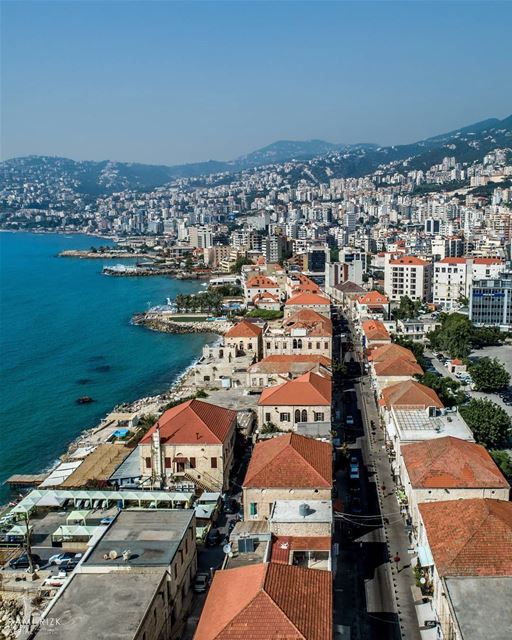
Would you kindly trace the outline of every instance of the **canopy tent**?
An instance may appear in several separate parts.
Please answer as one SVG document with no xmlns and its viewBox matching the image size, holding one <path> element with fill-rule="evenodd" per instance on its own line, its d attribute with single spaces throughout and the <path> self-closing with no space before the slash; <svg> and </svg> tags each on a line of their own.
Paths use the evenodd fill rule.
<svg viewBox="0 0 512 640">
<path fill-rule="evenodd" d="M 35 506 L 39 508 L 40 507 L 62 507 L 66 500 L 65 498 L 60 498 L 49 493 L 41 497 L 37 502 Z"/>
<path fill-rule="evenodd" d="M 78 541 L 83 540 L 87 541 L 94 535 L 98 528 L 97 526 L 73 525 L 74 526 L 62 525 L 55 530 L 51 537 L 53 542 L 73 541 Z"/>
<path fill-rule="evenodd" d="M 87 490 L 69 489 L 34 489 L 9 512 L 13 514 L 28 514 L 37 506 L 62 506 L 66 500 L 73 500 L 75 507 L 92 507 L 96 500 L 102 508 L 106 508 L 113 503 L 121 502 L 123 509 L 129 503 L 135 503 L 140 507 L 168 505 L 172 508 L 182 507 L 189 508 L 193 502 L 194 492 L 177 492 L 144 490 L 130 491 Z"/>
<path fill-rule="evenodd" d="M 22 525 L 14 525 L 6 534 L 8 540 L 11 538 L 19 538 L 26 539 L 27 529 L 23 523 Z M 30 534 L 33 528 L 30 524 L 28 528 Z"/>
<path fill-rule="evenodd" d="M 88 510 L 74 510 L 67 516 L 66 521 L 67 525 L 71 525 L 80 523 L 85 526 L 87 518 L 91 512 Z"/>
</svg>

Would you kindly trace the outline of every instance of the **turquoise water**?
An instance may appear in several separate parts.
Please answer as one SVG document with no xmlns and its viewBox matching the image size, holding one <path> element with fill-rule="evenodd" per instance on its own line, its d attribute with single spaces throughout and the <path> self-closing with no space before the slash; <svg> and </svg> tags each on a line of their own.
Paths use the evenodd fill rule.
<svg viewBox="0 0 512 640">
<path fill-rule="evenodd" d="M 35 473 L 48 468 L 83 429 L 94 426 L 115 404 L 164 391 L 187 366 L 200 355 L 202 347 L 213 336 L 159 334 L 129 324 L 131 315 L 152 305 L 164 303 L 167 297 L 199 290 L 202 286 L 195 282 L 182 282 L 163 277 L 137 278 L 115 278 L 101 275 L 103 261 L 55 257 L 60 250 L 106 244 L 104 240 L 83 236 L 43 235 L 20 233 L 0 233 L 0 273 L 1 283 L 0 334 L 0 484 L 12 473 Z M 96 401 L 88 405 L 76 405 L 76 398 L 90 395 Z M 0 505 L 7 495 L 6 485 L 0 485 Z"/>
</svg>

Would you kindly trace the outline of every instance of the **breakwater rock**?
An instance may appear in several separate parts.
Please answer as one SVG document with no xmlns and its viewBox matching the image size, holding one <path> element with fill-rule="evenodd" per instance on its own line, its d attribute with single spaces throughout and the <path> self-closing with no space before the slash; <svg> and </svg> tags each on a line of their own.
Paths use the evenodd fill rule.
<svg viewBox="0 0 512 640">
<path fill-rule="evenodd" d="M 155 314 L 143 313 L 133 315 L 132 324 L 143 326 L 154 331 L 176 334 L 205 333 L 213 333 L 223 335 L 227 332 L 232 325 L 230 322 L 221 320 L 207 321 L 175 321 L 165 316 Z"/>
</svg>

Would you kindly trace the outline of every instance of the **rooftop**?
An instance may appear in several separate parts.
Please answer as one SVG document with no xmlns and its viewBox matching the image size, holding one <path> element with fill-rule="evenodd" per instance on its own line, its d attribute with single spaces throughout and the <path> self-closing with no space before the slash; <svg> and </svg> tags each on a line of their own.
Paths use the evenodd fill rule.
<svg viewBox="0 0 512 640">
<path fill-rule="evenodd" d="M 236 412 L 207 402 L 194 399 L 178 405 L 166 411 L 139 443 L 144 444 L 150 443 L 154 432 L 159 429 L 162 444 L 216 444 L 223 443 L 229 435 L 232 427 L 236 420 Z"/>
<path fill-rule="evenodd" d="M 449 436 L 405 445 L 401 448 L 401 454 L 404 460 L 412 486 L 419 488 L 507 488 L 509 485 L 489 454 L 483 446 L 457 438 Z"/>
<path fill-rule="evenodd" d="M 362 329 L 364 333 L 369 340 L 390 340 L 390 335 L 384 324 L 378 320 L 367 320 L 362 323 Z"/>
<path fill-rule="evenodd" d="M 330 488 L 332 484 L 332 448 L 330 444 L 296 434 L 286 434 L 264 441 L 258 442 L 253 451 L 243 484 L 244 487 L 321 488 Z"/>
<path fill-rule="evenodd" d="M 300 375 L 311 370 L 316 370 L 320 366 L 327 368 L 331 368 L 331 360 L 325 356 L 317 355 L 291 354 L 279 354 L 266 357 L 250 366 L 248 370 L 252 373 L 265 373 L 290 374 Z"/>
<path fill-rule="evenodd" d="M 476 498 L 474 499 L 454 500 L 419 504 L 419 509 L 424 525 L 430 548 L 439 576 L 512 576 L 512 502 L 497 500 Z"/>
<path fill-rule="evenodd" d="M 66 588 L 62 589 L 48 613 L 48 618 L 59 619 L 60 625 L 42 625 L 36 634 L 35 638 L 50 638 L 58 640 L 110 640 L 135 637 L 140 623 L 143 618 L 164 575 L 163 571 L 139 572 L 124 571 L 121 575 L 118 571 L 102 573 L 75 573 Z"/>
<path fill-rule="evenodd" d="M 321 375 L 313 372 L 309 372 L 293 380 L 288 381 L 276 386 L 264 389 L 258 401 L 258 405 L 263 406 L 326 406 L 331 404 L 332 390 L 332 379 L 330 375 Z"/>
<path fill-rule="evenodd" d="M 286 306 L 297 305 L 321 305 L 330 306 L 330 300 L 324 296 L 314 293 L 306 292 L 302 292 L 304 293 L 299 293 L 288 299 L 285 304 Z"/>
<path fill-rule="evenodd" d="M 225 335 L 225 337 L 251 337 L 249 338 L 257 337 L 262 334 L 262 328 L 256 324 L 244 319 L 229 329 Z"/>
<path fill-rule="evenodd" d="M 330 640 L 333 634 L 332 621 L 332 575 L 328 572 L 281 564 L 270 563 L 225 570 L 216 572 L 195 634 L 195 640 L 232 639 L 267 640 L 271 638 L 311 640 Z"/>
<path fill-rule="evenodd" d="M 135 567 L 162 566 L 169 566 L 184 536 L 194 517 L 194 510 L 176 509 L 149 510 L 124 510 L 120 512 L 84 562 L 84 566 L 101 566 L 113 568 L 130 566 Z M 131 550 L 131 556 L 127 563 L 123 560 L 122 553 L 126 550 Z M 103 558 L 113 550 L 117 552 L 118 556 L 115 560 Z"/>
<path fill-rule="evenodd" d="M 502 640 L 509 637 L 512 626 L 512 577 L 451 577 L 444 579 L 443 587 L 461 633 L 461 637 L 465 640 Z"/>
<path fill-rule="evenodd" d="M 333 518 L 332 501 L 310 500 L 276 500 L 274 504 L 270 518 L 271 522 L 275 522 L 288 523 L 292 522 L 309 523 L 319 523 L 332 522 Z M 300 509 L 305 503 L 308 507 L 307 513 L 303 516 Z"/>
<path fill-rule="evenodd" d="M 382 393 L 382 404 L 388 407 L 393 406 L 395 407 L 425 409 L 431 406 L 441 409 L 444 406 L 434 390 L 414 380 L 407 380 L 385 388 Z"/>
<path fill-rule="evenodd" d="M 453 436 L 465 440 L 474 441 L 473 434 L 463 419 L 457 411 L 447 413 L 443 415 L 439 412 L 434 416 L 429 415 L 428 410 L 407 410 L 391 407 L 391 413 L 394 419 L 394 424 L 397 430 L 397 434 L 401 442 L 409 442 L 426 440 L 448 436 Z"/>
</svg>

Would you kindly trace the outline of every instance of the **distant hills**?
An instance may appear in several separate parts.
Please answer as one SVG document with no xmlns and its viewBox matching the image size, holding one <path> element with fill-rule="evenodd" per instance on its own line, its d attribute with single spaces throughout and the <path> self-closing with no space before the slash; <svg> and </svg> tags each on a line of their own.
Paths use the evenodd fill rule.
<svg viewBox="0 0 512 640">
<path fill-rule="evenodd" d="M 31 156 L 11 159 L 0 163 L 0 179 L 3 185 L 33 179 L 49 181 L 63 179 L 73 185 L 74 190 L 89 196 L 94 196 L 127 189 L 151 189 L 170 182 L 178 178 L 187 178 L 222 172 L 232 173 L 260 166 L 288 162 L 307 163 L 308 176 L 314 176 L 319 180 L 326 180 L 330 177 L 358 177 L 373 172 L 382 164 L 393 162 L 406 165 L 409 169 L 423 169 L 440 162 L 444 156 L 456 156 L 459 162 L 473 162 L 497 147 L 512 147 L 512 115 L 502 120 L 492 118 L 443 134 L 410 144 L 384 147 L 368 143 L 351 145 L 330 143 L 322 140 L 294 141 L 279 141 L 228 162 L 211 160 L 204 162 L 170 166 L 106 161 L 76 161 L 64 158 L 45 156 Z"/>
</svg>

